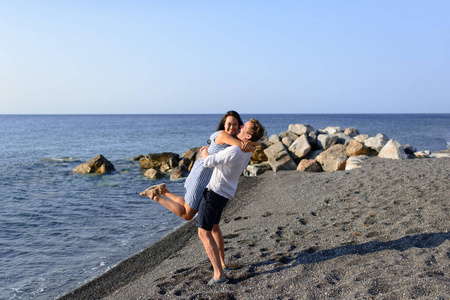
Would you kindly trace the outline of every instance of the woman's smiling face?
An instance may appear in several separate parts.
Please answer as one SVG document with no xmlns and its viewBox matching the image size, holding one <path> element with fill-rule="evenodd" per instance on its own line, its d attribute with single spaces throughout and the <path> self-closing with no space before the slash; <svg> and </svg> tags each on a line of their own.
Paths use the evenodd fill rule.
<svg viewBox="0 0 450 300">
<path fill-rule="evenodd" d="M 224 126 L 225 130 L 225 132 L 231 135 L 233 135 L 238 131 L 239 127 L 239 124 L 238 119 L 232 116 L 227 116 Z"/>
</svg>

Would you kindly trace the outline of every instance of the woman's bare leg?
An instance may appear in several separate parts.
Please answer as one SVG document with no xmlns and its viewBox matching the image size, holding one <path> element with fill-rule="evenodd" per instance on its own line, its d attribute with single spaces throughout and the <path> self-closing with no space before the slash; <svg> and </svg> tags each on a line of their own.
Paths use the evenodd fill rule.
<svg viewBox="0 0 450 300">
<path fill-rule="evenodd" d="M 219 253 L 221 265 L 223 266 L 227 265 L 225 264 L 224 253 L 224 241 L 220 228 L 221 227 L 217 224 L 216 223 L 213 227 L 212 231 L 212 235 L 219 249 Z"/>
<path fill-rule="evenodd" d="M 163 194 L 163 196 L 168 198 L 173 201 L 180 204 L 180 205 L 185 206 L 186 202 L 185 203 L 185 198 L 168 191 L 167 192 Z"/>
<path fill-rule="evenodd" d="M 184 198 L 177 196 L 178 197 L 183 199 L 184 205 L 170 199 L 166 198 L 160 195 L 157 195 L 152 198 L 149 196 L 151 199 L 159 203 L 175 214 L 186 220 L 190 220 L 194 217 L 197 212 L 197 211 L 190 207 L 184 200 Z M 165 193 L 165 196 L 170 193 Z"/>
</svg>

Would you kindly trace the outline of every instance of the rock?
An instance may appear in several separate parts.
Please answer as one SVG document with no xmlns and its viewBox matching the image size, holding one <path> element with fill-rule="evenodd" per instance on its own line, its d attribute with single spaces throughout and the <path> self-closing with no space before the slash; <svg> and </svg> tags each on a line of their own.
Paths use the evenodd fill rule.
<svg viewBox="0 0 450 300">
<path fill-rule="evenodd" d="M 338 132 L 338 133 L 332 135 L 339 137 L 338 138 L 337 143 L 342 144 L 346 146 L 349 144 L 352 139 L 351 137 L 347 135 L 342 132 Z"/>
<path fill-rule="evenodd" d="M 174 168 L 170 176 L 170 180 L 175 180 L 183 177 L 187 177 L 189 172 L 188 173 L 188 169 L 185 165 L 181 165 Z"/>
<path fill-rule="evenodd" d="M 359 142 L 362 143 L 364 143 L 370 136 L 366 134 L 364 134 L 360 135 L 362 134 L 355 136 L 354 139 Z"/>
<path fill-rule="evenodd" d="M 311 125 L 297 124 L 290 124 L 288 128 L 288 131 L 293 133 L 297 135 L 298 136 L 300 136 L 304 134 L 309 134 L 309 133 L 314 131 L 313 127 L 309 126 Z"/>
<path fill-rule="evenodd" d="M 294 156 L 294 160 L 297 159 L 302 158 L 308 154 L 311 149 L 311 147 L 308 141 L 307 135 L 303 134 L 297 139 L 293 142 L 289 148 L 289 152 L 290 150 L 292 152 Z"/>
<path fill-rule="evenodd" d="M 314 159 L 302 159 L 299 164 L 297 168 L 297 171 L 304 172 L 321 172 L 322 170 L 322 169 L 318 162 Z"/>
<path fill-rule="evenodd" d="M 345 170 L 352 170 L 358 168 L 359 168 L 362 166 L 363 162 L 369 158 L 367 155 L 361 155 L 357 156 L 349 157 L 346 163 Z"/>
<path fill-rule="evenodd" d="M 359 135 L 359 130 L 357 128 L 353 127 L 349 127 L 349 128 L 344 129 L 344 134 L 345 134 L 351 137 L 355 137 L 355 136 Z"/>
<path fill-rule="evenodd" d="M 159 153 L 150 154 L 145 156 L 139 160 L 140 167 L 143 169 L 149 169 L 151 168 L 158 169 L 163 172 L 166 172 L 174 169 L 178 165 L 179 159 L 179 155 L 175 153 L 167 152 Z"/>
<path fill-rule="evenodd" d="M 277 143 L 272 145 L 263 151 L 268 158 L 268 161 L 273 171 L 276 172 L 280 170 L 295 170 L 297 166 L 293 160 L 290 156 L 282 142 Z"/>
<path fill-rule="evenodd" d="M 343 131 L 341 127 L 334 127 L 330 126 L 324 129 L 320 129 L 321 134 L 322 133 L 331 134 L 335 134 L 339 132 L 342 132 Z"/>
<path fill-rule="evenodd" d="M 297 139 L 300 136 L 294 133 L 289 131 L 285 131 L 285 132 L 280 133 L 279 137 L 282 138 L 287 137 L 293 140 L 293 141 Z"/>
<path fill-rule="evenodd" d="M 319 154 L 320 155 L 323 151 L 324 150 L 313 150 L 312 152 L 311 150 L 305 158 L 306 159 L 313 159 L 315 160 Z"/>
<path fill-rule="evenodd" d="M 339 144 L 337 144 L 332 146 L 328 149 L 322 152 L 316 159 L 319 163 L 325 172 L 331 172 L 339 170 L 344 170 L 345 168 L 347 158 L 346 151 L 346 146 Z"/>
<path fill-rule="evenodd" d="M 312 147 L 313 146 L 316 145 L 317 141 L 317 135 L 315 131 L 313 131 L 308 134 L 308 141 Z"/>
<path fill-rule="evenodd" d="M 287 137 L 283 137 L 281 141 L 282 141 L 283 144 L 287 147 L 289 147 L 294 141 L 290 138 L 286 136 Z"/>
<path fill-rule="evenodd" d="M 378 152 L 380 152 L 383 147 L 387 144 L 388 140 L 388 138 L 384 135 L 380 133 L 379 133 L 374 137 L 370 137 L 364 141 L 364 144 L 368 147 Z"/>
<path fill-rule="evenodd" d="M 257 146 L 256 145 L 256 149 L 253 153 L 250 159 L 250 163 L 252 164 L 256 164 L 267 161 L 268 159 L 265 153 L 264 154 L 264 149 L 267 147 L 262 143 L 261 145 Z"/>
<path fill-rule="evenodd" d="M 386 144 L 381 150 L 378 155 L 378 156 L 382 158 L 397 159 L 403 160 L 408 158 L 402 146 L 399 142 L 394 139 L 390 139 Z"/>
<path fill-rule="evenodd" d="M 269 145 L 271 145 L 279 142 L 280 141 L 280 137 L 276 135 L 271 135 L 268 141 L 269 143 Z"/>
<path fill-rule="evenodd" d="M 335 135 L 323 134 L 319 134 L 317 137 L 317 142 L 316 144 L 318 149 L 323 150 L 325 150 L 329 148 L 333 145 L 337 143 L 338 139 L 339 138 Z"/>
<path fill-rule="evenodd" d="M 152 179 L 160 179 L 165 177 L 165 173 L 162 172 L 156 169 L 152 168 L 149 169 L 148 168 L 144 174 L 144 176 L 148 177 Z"/>
<path fill-rule="evenodd" d="M 195 162 L 200 156 L 201 155 L 199 151 L 200 151 L 201 147 L 195 147 L 193 148 L 192 148 L 182 154 L 182 158 L 186 158 L 190 159 L 191 162 Z"/>
<path fill-rule="evenodd" d="M 418 151 L 417 150 L 415 147 L 408 144 L 409 145 L 403 145 L 403 148 L 406 154 L 412 155 L 416 154 L 414 153 Z"/>
<path fill-rule="evenodd" d="M 138 161 L 141 159 L 139 158 L 145 157 L 143 155 L 139 155 L 137 156 L 132 158 L 131 161 Z"/>
<path fill-rule="evenodd" d="M 431 153 L 429 150 L 424 150 L 426 151 L 422 151 L 416 152 L 415 151 L 414 156 L 420 158 L 429 158 Z"/>
<path fill-rule="evenodd" d="M 188 173 L 191 169 L 193 164 L 191 160 L 188 158 L 182 157 L 184 158 L 181 158 L 178 164 L 179 167 L 184 166 L 185 166 L 188 171 Z"/>
<path fill-rule="evenodd" d="M 76 173 L 87 174 L 93 173 L 98 174 L 102 174 L 109 173 L 115 170 L 115 169 L 112 163 L 106 159 L 103 155 L 100 154 L 93 158 L 89 161 L 82 164 L 76 167 L 76 168 L 72 171 Z"/>
<path fill-rule="evenodd" d="M 363 144 L 359 142 L 354 139 L 352 139 L 347 147 L 346 152 L 347 156 L 350 157 L 364 155 L 369 155 L 371 151 L 370 149 Z"/>
<path fill-rule="evenodd" d="M 271 169 L 271 167 L 269 163 L 268 162 L 264 162 L 259 164 L 248 165 L 243 172 L 245 176 L 252 177 L 254 177 L 262 174 L 267 170 Z"/>
</svg>

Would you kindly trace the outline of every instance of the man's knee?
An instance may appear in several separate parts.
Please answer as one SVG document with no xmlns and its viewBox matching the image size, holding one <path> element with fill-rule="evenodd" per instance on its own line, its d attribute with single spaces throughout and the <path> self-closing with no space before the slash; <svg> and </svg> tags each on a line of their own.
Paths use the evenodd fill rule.
<svg viewBox="0 0 450 300">
<path fill-rule="evenodd" d="M 202 228 L 198 227 L 198 234 L 199 238 L 203 241 L 203 240 L 208 238 L 211 234 L 211 231 L 208 231 Z"/>
</svg>

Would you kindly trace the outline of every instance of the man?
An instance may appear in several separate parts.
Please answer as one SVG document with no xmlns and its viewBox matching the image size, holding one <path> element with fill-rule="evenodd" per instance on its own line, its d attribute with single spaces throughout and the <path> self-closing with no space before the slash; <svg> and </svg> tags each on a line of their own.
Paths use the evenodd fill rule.
<svg viewBox="0 0 450 300">
<path fill-rule="evenodd" d="M 214 276 L 208 283 L 209 285 L 229 282 L 224 273 L 223 266 L 225 265 L 224 258 L 224 243 L 219 224 L 222 212 L 228 201 L 234 196 L 240 176 L 247 165 L 253 152 L 244 152 L 239 147 L 231 146 L 226 149 L 215 154 L 211 155 L 206 151 L 207 146 L 201 148 L 201 153 L 205 167 L 215 167 L 210 181 L 205 190 L 204 195 L 199 207 L 197 222 L 198 234 L 205 248 L 207 254 L 213 266 L 214 272 Z M 243 125 L 237 137 L 242 140 L 258 141 L 264 135 L 264 127 L 260 124 L 258 120 L 252 119 Z"/>
</svg>

